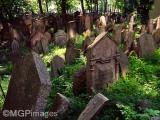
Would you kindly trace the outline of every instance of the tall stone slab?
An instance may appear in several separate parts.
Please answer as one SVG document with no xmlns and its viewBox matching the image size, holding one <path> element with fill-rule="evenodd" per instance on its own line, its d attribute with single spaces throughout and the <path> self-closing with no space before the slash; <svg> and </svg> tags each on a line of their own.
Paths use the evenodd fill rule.
<svg viewBox="0 0 160 120">
<path fill-rule="evenodd" d="M 30 52 L 32 53 L 28 53 L 23 57 L 15 64 L 11 78 L 9 85 L 8 91 L 6 97 L 3 108 L 3 110 L 13 110 L 11 111 L 18 110 L 30 110 L 33 112 L 44 112 L 45 110 L 46 105 L 48 96 L 50 92 L 51 86 L 49 75 L 41 59 L 35 52 Z M 8 117 L 2 119 L 6 120 L 42 120 L 42 118 L 40 117 L 31 117 L 31 115 L 29 115 L 23 118 L 19 117 Z"/>
<path fill-rule="evenodd" d="M 148 33 L 145 33 L 141 35 L 138 41 L 138 49 L 139 53 L 138 53 L 140 57 L 144 57 L 149 56 L 153 54 L 155 49 L 154 40 L 152 34 Z"/>
<path fill-rule="evenodd" d="M 99 35 L 99 37 L 98 35 L 92 44 L 88 46 L 86 55 L 87 59 L 87 89 L 89 94 L 90 94 L 94 91 L 93 90 L 99 91 L 105 88 L 106 87 L 116 79 L 118 78 L 119 69 L 118 64 L 118 59 L 119 57 L 117 45 L 115 41 L 110 38 L 106 32 L 104 32 Z"/>
</svg>

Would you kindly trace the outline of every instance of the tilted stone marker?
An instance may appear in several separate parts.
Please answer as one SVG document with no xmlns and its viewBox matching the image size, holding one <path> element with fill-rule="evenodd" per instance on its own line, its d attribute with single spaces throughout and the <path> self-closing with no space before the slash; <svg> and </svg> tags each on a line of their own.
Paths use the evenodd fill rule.
<svg viewBox="0 0 160 120">
<path fill-rule="evenodd" d="M 41 59 L 36 53 L 32 52 L 33 53 L 28 53 L 17 62 L 14 67 L 9 86 L 6 98 L 4 103 L 3 110 L 30 110 L 33 112 L 44 112 L 46 107 L 47 99 L 51 89 L 51 84 L 50 80 L 49 75 Z M 11 118 L 9 117 L 3 119 L 10 120 L 42 120 L 42 118 L 40 117 L 31 117 L 30 115 L 24 118 L 18 117 Z"/>
<path fill-rule="evenodd" d="M 54 43 L 57 45 L 62 47 L 62 46 L 66 45 L 68 40 L 67 35 L 65 32 L 65 31 L 62 30 L 58 30 L 55 34 L 55 39 Z"/>
<path fill-rule="evenodd" d="M 103 95 L 99 93 L 98 95 L 97 93 L 97 95 L 93 97 L 94 98 L 90 100 L 86 107 L 80 115 L 78 119 L 79 120 L 89 120 L 93 119 L 95 115 L 103 109 L 103 106 L 104 108 L 109 99 L 107 98 Z"/>
<path fill-rule="evenodd" d="M 110 38 L 106 32 L 104 32 L 99 35 L 99 37 L 98 35 L 92 44 L 88 46 L 86 55 L 87 59 L 87 89 L 89 94 L 90 94 L 95 90 L 99 91 L 103 89 L 113 82 L 114 80 L 118 79 L 119 68 L 118 65 L 118 59 L 119 55 L 118 52 L 118 48 L 116 42 Z"/>
<path fill-rule="evenodd" d="M 48 120 L 56 120 L 61 117 L 69 110 L 70 102 L 68 98 L 63 95 L 59 93 L 57 93 L 56 97 L 54 99 L 53 105 L 51 107 L 49 111 L 54 113 L 53 116 L 49 116 Z"/>
<path fill-rule="evenodd" d="M 57 55 L 58 56 L 55 56 L 51 62 L 51 77 L 57 77 L 61 75 L 62 73 L 61 74 L 62 67 L 63 69 L 65 65 L 63 64 L 65 63 L 64 59 Z"/>
<path fill-rule="evenodd" d="M 70 64 L 74 63 L 75 59 L 80 57 L 80 50 L 76 49 L 75 47 L 74 40 L 70 39 L 67 44 L 67 47 L 65 55 L 65 62 L 68 64 Z"/>
</svg>

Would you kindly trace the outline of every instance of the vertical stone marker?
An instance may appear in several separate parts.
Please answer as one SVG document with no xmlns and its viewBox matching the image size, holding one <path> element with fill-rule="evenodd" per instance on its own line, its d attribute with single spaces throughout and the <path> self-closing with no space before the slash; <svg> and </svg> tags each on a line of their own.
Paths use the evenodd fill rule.
<svg viewBox="0 0 160 120">
<path fill-rule="evenodd" d="M 90 15 L 88 13 L 85 17 L 85 30 L 91 30 L 91 22 Z"/>
<path fill-rule="evenodd" d="M 158 48 L 160 47 L 160 17 L 158 17 L 157 20 L 157 24 L 155 32 L 153 34 L 155 46 Z"/>
<path fill-rule="evenodd" d="M 51 86 L 49 75 L 41 59 L 36 53 L 32 52 L 30 53 L 28 53 L 17 62 L 14 67 L 9 86 L 7 94 L 3 108 L 3 110 L 30 110 L 33 112 L 44 112 L 45 110 L 46 105 L 48 96 L 50 92 Z M 10 120 L 42 120 L 42 117 L 31 117 L 29 114 L 28 116 L 23 118 L 21 117 L 9 117 L 3 119 Z"/>
<path fill-rule="evenodd" d="M 142 57 L 149 56 L 153 54 L 155 49 L 154 39 L 152 35 L 153 29 L 153 27 L 152 20 L 149 20 L 147 24 L 146 31 L 145 33 L 141 35 L 138 41 L 139 56 Z"/>
<path fill-rule="evenodd" d="M 117 78 L 119 72 L 118 68 L 118 59 L 119 55 L 117 51 L 118 51 L 118 48 L 116 42 L 110 38 L 106 32 L 104 32 L 99 35 L 99 37 L 98 35 L 92 44 L 88 46 L 86 55 L 87 59 L 87 90 L 90 95 L 93 91 L 94 90 L 99 91 L 103 89 L 113 82 L 114 79 L 118 79 Z"/>
<path fill-rule="evenodd" d="M 75 38 L 76 36 L 76 22 L 74 21 L 69 21 L 67 26 L 67 30 L 68 38 L 71 39 Z"/>
<path fill-rule="evenodd" d="M 79 120 L 89 120 L 93 119 L 94 116 L 99 112 L 100 112 L 100 109 L 101 111 L 106 104 L 109 99 L 107 98 L 103 95 L 99 93 L 99 95 L 98 93 L 95 97 L 94 95 L 94 98 L 90 100 L 88 104 L 84 110 L 80 115 L 78 119 Z"/>
</svg>

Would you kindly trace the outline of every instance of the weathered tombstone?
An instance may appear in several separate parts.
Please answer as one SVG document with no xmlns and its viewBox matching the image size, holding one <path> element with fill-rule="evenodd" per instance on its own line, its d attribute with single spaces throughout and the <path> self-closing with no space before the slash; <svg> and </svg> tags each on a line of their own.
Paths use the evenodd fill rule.
<svg viewBox="0 0 160 120">
<path fill-rule="evenodd" d="M 160 17 L 158 17 L 157 22 L 157 24 L 155 32 L 153 34 L 155 46 L 158 47 L 156 48 L 160 47 Z"/>
<path fill-rule="evenodd" d="M 107 23 L 106 25 L 106 20 L 105 16 L 101 16 L 100 19 L 100 27 L 99 25 L 100 33 L 101 33 L 106 31 Z"/>
<path fill-rule="evenodd" d="M 123 37 L 124 43 L 124 51 L 126 55 L 127 53 L 127 56 L 130 52 L 131 51 L 134 39 L 133 37 L 135 37 L 133 35 L 135 34 L 129 30 L 125 30 L 124 33 L 124 39 Z"/>
<path fill-rule="evenodd" d="M 55 34 L 55 39 L 54 43 L 57 45 L 62 47 L 62 46 L 66 45 L 68 40 L 67 35 L 63 30 L 58 30 Z"/>
<path fill-rule="evenodd" d="M 142 57 L 149 56 L 153 54 L 155 48 L 154 41 L 152 34 L 148 33 L 145 33 L 141 35 L 138 41 L 138 46 L 139 56 Z"/>
<path fill-rule="evenodd" d="M 99 93 L 93 97 L 89 102 L 86 107 L 83 111 L 78 118 L 78 120 L 92 120 L 96 114 L 100 113 L 100 111 L 104 108 L 106 104 L 109 100 L 108 98 L 107 98 L 103 95 Z"/>
<path fill-rule="evenodd" d="M 90 94 L 95 90 L 99 91 L 103 89 L 114 81 L 114 79 L 117 79 L 118 77 L 119 70 L 118 69 L 118 59 L 119 57 L 117 45 L 115 41 L 110 38 L 106 32 L 104 32 L 99 35 L 99 37 L 98 35 L 92 44 L 88 46 L 86 55 L 87 57 L 87 89 L 89 94 Z"/>
<path fill-rule="evenodd" d="M 43 53 L 47 53 L 48 51 L 48 46 L 51 40 L 51 34 L 49 32 L 45 32 L 43 35 L 43 37 L 41 41 L 42 45 Z"/>
<path fill-rule="evenodd" d="M 120 62 L 120 70 L 122 74 L 122 75 L 125 79 L 126 75 L 127 71 L 128 73 L 128 65 L 129 63 L 127 55 L 122 52 L 120 54 L 119 64 Z"/>
<path fill-rule="evenodd" d="M 82 68 L 77 72 L 74 74 L 73 79 L 73 91 L 74 95 L 77 95 L 85 91 L 86 89 L 86 68 L 84 67 Z"/>
<path fill-rule="evenodd" d="M 15 64 L 11 78 L 6 98 L 4 103 L 3 110 L 13 110 L 11 111 L 18 110 L 30 110 L 34 112 L 44 112 L 47 102 L 48 97 L 51 87 L 51 83 L 49 78 L 49 74 L 47 72 L 46 68 L 43 63 L 41 59 L 36 53 L 32 52 L 33 53 L 28 53 L 17 62 L 17 64 Z M 7 117 L 3 119 L 6 120 L 30 120 L 42 120 L 42 118 L 40 116 L 36 117 L 31 117 L 33 116 L 29 115 L 23 118 L 19 116 L 15 117 Z"/>
<path fill-rule="evenodd" d="M 85 28 L 84 25 L 85 27 L 85 17 L 81 14 L 80 14 L 77 19 L 77 30 L 79 34 L 83 33 L 83 32 Z"/>
<path fill-rule="evenodd" d="M 33 19 L 33 22 L 32 33 L 36 32 L 36 31 L 44 33 L 45 29 L 45 22 L 44 18 L 35 18 L 37 19 Z"/>
<path fill-rule="evenodd" d="M 95 38 L 95 34 L 89 30 L 88 30 L 84 33 L 88 34 L 84 37 L 86 37 L 82 44 L 82 50 L 85 56 L 86 53 L 86 50 L 89 45 L 93 42 Z"/>
<path fill-rule="evenodd" d="M 65 63 L 64 59 L 60 57 L 58 56 L 59 55 L 55 56 L 51 62 L 51 77 L 57 77 L 61 75 L 61 71 L 63 67 L 64 68 L 65 65 L 63 64 Z"/>
<path fill-rule="evenodd" d="M 88 13 L 85 17 L 85 30 L 91 30 L 91 22 L 90 15 Z"/>
<path fill-rule="evenodd" d="M 146 26 L 146 32 L 152 34 L 153 32 L 153 20 L 151 19 L 149 19 Z"/>
<path fill-rule="evenodd" d="M 121 41 L 122 37 L 121 38 L 122 26 L 120 25 L 118 25 L 114 27 L 113 31 L 113 35 L 112 39 L 116 41 L 118 45 L 122 42 Z"/>
<path fill-rule="evenodd" d="M 153 34 L 154 39 L 155 47 L 158 48 L 160 47 L 160 28 L 156 30 Z"/>
<path fill-rule="evenodd" d="M 21 57 L 20 48 L 19 41 L 15 40 L 13 40 L 11 44 L 12 52 L 11 50 L 10 57 L 13 64 L 17 62 L 17 60 Z"/>
<path fill-rule="evenodd" d="M 67 30 L 69 40 L 70 39 L 74 39 L 76 36 L 76 22 L 75 21 L 71 21 L 69 22 L 68 23 Z"/>
<path fill-rule="evenodd" d="M 160 29 L 160 15 L 157 19 L 157 22 L 156 29 Z"/>
<path fill-rule="evenodd" d="M 69 98 L 67 98 L 63 95 L 59 93 L 57 93 L 56 98 L 55 96 L 53 104 L 49 111 L 54 113 L 53 116 L 49 116 L 48 120 L 56 120 L 63 116 L 69 109 L 70 103 L 71 102 L 67 99 Z"/>
<path fill-rule="evenodd" d="M 80 57 L 80 50 L 75 48 L 74 40 L 70 39 L 67 44 L 67 46 L 65 56 L 65 60 L 67 64 L 72 64 L 75 60 L 75 59 Z"/>
</svg>

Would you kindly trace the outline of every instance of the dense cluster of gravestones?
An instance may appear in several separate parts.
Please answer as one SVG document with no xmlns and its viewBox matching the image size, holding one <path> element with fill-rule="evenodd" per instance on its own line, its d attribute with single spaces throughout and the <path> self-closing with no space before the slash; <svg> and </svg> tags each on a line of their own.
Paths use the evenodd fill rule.
<svg viewBox="0 0 160 120">
<path fill-rule="evenodd" d="M 89 95 L 92 95 L 94 91 L 100 92 L 117 80 L 121 73 L 124 78 L 128 70 L 128 55 L 134 50 L 139 57 L 151 56 L 155 49 L 155 48 L 160 46 L 160 18 L 157 19 L 157 26 L 154 30 L 151 19 L 142 31 L 139 39 L 134 41 L 134 24 L 135 26 L 134 16 L 130 16 L 128 27 L 126 28 L 123 23 L 123 19 L 118 25 L 115 18 L 114 20 L 110 15 L 101 16 L 90 13 L 83 15 L 78 14 L 61 16 L 52 15 L 45 17 L 38 17 L 34 18 L 30 15 L 25 15 L 11 23 L 2 21 L 0 24 L 0 38 L 3 44 L 0 47 L 7 46 L 11 48 L 10 52 L 11 59 L 14 63 L 14 67 L 4 105 L 3 110 L 7 109 L 12 110 L 22 110 L 29 109 L 33 111 L 44 111 L 47 103 L 47 98 L 51 89 L 50 77 L 41 59 L 38 54 L 47 53 L 49 44 L 58 45 L 56 46 L 62 47 L 66 46 L 65 60 L 59 56 L 54 56 L 51 62 L 51 77 L 57 77 L 63 74 L 61 71 L 65 66 L 65 64 L 72 64 L 76 59 L 80 57 L 80 52 L 82 51 L 84 56 L 86 56 L 87 60 L 86 66 L 82 66 L 82 69 L 77 72 L 73 75 L 73 94 L 78 95 L 81 93 L 85 93 Z M 106 97 L 99 93 L 93 97 L 78 118 L 78 120 L 91 120 L 101 109 L 105 107 L 108 100 Z M 57 115 L 47 119 L 57 119 L 57 117 L 68 110 L 70 105 L 69 99 L 58 92 L 53 105 L 50 109 L 50 111 L 55 112 Z M 76 48 L 75 44 L 76 36 L 85 32 L 85 39 L 80 50 Z M 30 115 L 23 119 L 35 119 L 40 120 L 43 118 L 32 118 Z M 26 53 L 21 52 L 21 47 L 28 49 Z M 123 43 L 123 49 L 118 47 Z M 16 120 L 22 118 L 14 118 Z M 10 118 L 3 118 L 9 120 Z"/>
</svg>

